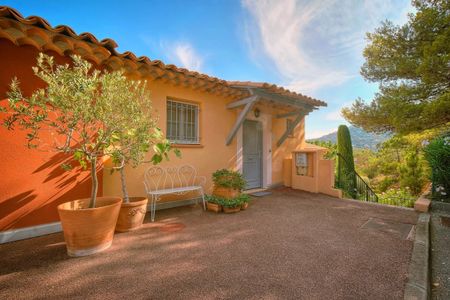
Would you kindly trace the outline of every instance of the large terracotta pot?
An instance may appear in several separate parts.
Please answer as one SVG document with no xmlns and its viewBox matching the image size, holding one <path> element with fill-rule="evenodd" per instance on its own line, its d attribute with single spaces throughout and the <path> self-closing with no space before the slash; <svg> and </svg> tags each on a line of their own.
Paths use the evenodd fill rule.
<svg viewBox="0 0 450 300">
<path fill-rule="evenodd" d="M 234 198 L 236 198 L 238 195 L 239 197 L 240 191 L 239 190 L 232 188 L 221 187 L 217 187 L 215 186 L 213 190 L 213 195 L 220 197 L 229 199 Z"/>
<path fill-rule="evenodd" d="M 118 232 L 125 232 L 134 230 L 139 229 L 142 225 L 146 214 L 147 208 L 148 199 L 144 197 L 130 197 L 129 203 L 122 202 L 115 230 Z"/>
<path fill-rule="evenodd" d="M 58 206 L 58 211 L 62 225 L 64 236 L 66 242 L 67 252 L 69 256 L 85 256 L 105 250 L 111 246 L 122 199 L 117 197 L 98 197 L 96 200 L 96 208 L 88 208 L 90 199 L 82 199 L 64 203 Z"/>
</svg>

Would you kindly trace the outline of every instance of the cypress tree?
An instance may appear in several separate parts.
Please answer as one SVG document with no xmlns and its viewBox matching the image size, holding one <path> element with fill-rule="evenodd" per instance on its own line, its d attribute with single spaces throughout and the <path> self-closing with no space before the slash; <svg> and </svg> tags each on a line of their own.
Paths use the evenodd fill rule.
<svg viewBox="0 0 450 300">
<path fill-rule="evenodd" d="M 356 189 L 356 179 L 354 163 L 352 142 L 351 141 L 351 136 L 348 127 L 345 125 L 341 125 L 338 127 L 337 138 L 337 143 L 338 153 L 344 158 L 338 157 L 338 179 L 340 187 L 349 195 L 353 198 L 356 198 L 357 194 Z"/>
</svg>

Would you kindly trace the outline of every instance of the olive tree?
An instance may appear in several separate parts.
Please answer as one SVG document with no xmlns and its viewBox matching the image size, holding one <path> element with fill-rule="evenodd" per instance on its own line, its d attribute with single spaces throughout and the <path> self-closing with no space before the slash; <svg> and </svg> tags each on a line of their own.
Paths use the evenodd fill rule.
<svg viewBox="0 0 450 300">
<path fill-rule="evenodd" d="M 181 155 L 179 149 L 173 149 L 169 141 L 165 139 L 162 132 L 159 128 L 155 127 L 149 111 L 141 110 L 130 118 L 129 129 L 123 131 L 114 145 L 114 149 L 111 156 L 115 166 L 110 170 L 113 172 L 118 170 L 120 174 L 121 185 L 124 203 L 129 203 L 129 197 L 124 170 L 126 165 L 130 165 L 136 167 L 143 163 L 149 163 L 158 164 L 164 159 L 168 160 L 172 149 L 178 158 Z M 154 153 L 150 160 L 146 160 L 146 155 L 152 147 Z"/>
<path fill-rule="evenodd" d="M 72 56 L 73 64 L 56 65 L 53 57 L 41 53 L 38 58 L 36 67 L 33 67 L 34 74 L 45 83 L 45 87 L 37 90 L 29 97 L 25 97 L 21 91 L 19 81 L 14 78 L 10 87 L 8 105 L 1 110 L 7 113 L 3 123 L 10 130 L 17 128 L 25 131 L 28 147 L 48 151 L 64 153 L 80 164 L 83 169 L 90 169 L 92 184 L 90 208 L 95 207 L 98 188 L 97 169 L 99 159 L 106 156 L 112 156 L 118 152 L 115 144 L 128 135 L 133 136 L 133 132 L 140 130 L 146 130 L 153 132 L 156 127 L 156 122 L 152 119 L 143 127 L 136 130 L 135 126 L 138 121 L 130 123 L 134 116 L 141 118 L 141 109 L 151 111 L 151 102 L 144 82 L 128 80 L 124 75 L 123 71 L 110 72 L 97 70 L 87 61 L 76 55 Z M 63 164 L 64 169 L 70 168 L 70 164 Z M 51 140 L 44 132 L 50 132 Z"/>
</svg>

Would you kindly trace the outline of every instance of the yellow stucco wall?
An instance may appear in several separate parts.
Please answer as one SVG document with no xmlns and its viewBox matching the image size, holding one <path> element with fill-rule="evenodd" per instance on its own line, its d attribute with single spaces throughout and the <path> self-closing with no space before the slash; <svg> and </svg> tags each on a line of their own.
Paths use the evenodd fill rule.
<svg viewBox="0 0 450 300">
<path fill-rule="evenodd" d="M 166 129 L 166 98 L 174 98 L 181 101 L 195 102 L 200 105 L 199 125 L 200 129 L 200 147 L 181 147 L 182 159 L 172 156 L 170 162 L 162 162 L 161 167 L 185 164 L 191 164 L 198 170 L 198 174 L 207 177 L 206 192 L 211 192 L 212 186 L 211 174 L 216 170 L 222 168 L 229 168 L 236 169 L 237 143 L 235 137 L 230 145 L 225 146 L 225 140 L 237 117 L 238 110 L 227 110 L 225 105 L 233 100 L 208 93 L 193 90 L 188 87 L 180 87 L 158 82 L 149 82 L 149 88 L 155 113 L 159 115 L 159 126 L 165 133 Z M 286 119 L 278 119 L 272 118 L 272 184 L 283 184 L 283 159 L 291 157 L 292 150 L 299 149 L 304 142 L 304 120 L 298 125 L 293 137 L 287 138 L 281 147 L 277 148 L 276 143 L 286 129 Z M 134 196 L 144 196 L 145 192 L 143 184 L 144 171 L 151 165 L 144 164 L 136 168 L 126 167 L 125 171 L 129 195 Z M 108 161 L 104 172 L 103 187 L 104 195 L 113 196 L 122 196 L 119 174 L 115 173 L 111 175 L 108 169 Z"/>
</svg>

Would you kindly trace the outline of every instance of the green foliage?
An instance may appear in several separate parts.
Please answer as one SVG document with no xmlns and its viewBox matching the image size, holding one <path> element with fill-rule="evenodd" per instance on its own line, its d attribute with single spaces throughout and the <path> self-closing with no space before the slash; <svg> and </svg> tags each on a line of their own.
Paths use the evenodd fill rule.
<svg viewBox="0 0 450 300">
<path fill-rule="evenodd" d="M 164 159 L 169 160 L 169 154 L 172 149 L 178 158 L 180 155 L 179 149 L 173 149 L 171 143 L 165 139 L 161 130 L 156 125 L 155 118 L 152 116 L 151 101 L 148 94 L 143 94 L 134 101 L 130 101 L 129 106 L 133 107 L 134 113 L 129 115 L 128 120 L 124 122 L 126 125 L 121 132 L 116 133 L 114 137 L 114 141 L 111 146 L 112 150 L 111 157 L 115 166 L 111 173 L 115 170 L 120 170 L 120 175 L 124 202 L 128 204 L 129 200 L 124 169 L 126 165 L 130 164 L 134 167 L 146 162 L 145 158 L 152 147 L 154 153 L 150 161 L 155 165 L 163 161 Z"/>
<path fill-rule="evenodd" d="M 149 147 L 144 143 L 137 147 L 131 147 L 136 140 L 141 141 L 147 138 L 148 131 L 154 134 L 155 120 L 150 114 L 151 110 L 151 102 L 145 88 L 145 82 L 133 81 L 128 80 L 121 71 L 117 72 L 103 72 L 93 69 L 91 64 L 77 56 L 72 56 L 73 64 L 55 65 L 53 57 L 42 54 L 38 56 L 37 67 L 33 68 L 34 74 L 47 84 L 45 88 L 38 89 L 29 97 L 24 97 L 20 89 L 18 80 L 14 79 L 11 84 L 8 105 L 6 109 L 7 115 L 3 122 L 4 126 L 11 130 L 18 128 L 26 132 L 27 144 L 29 148 L 38 148 L 43 151 L 61 152 L 69 155 L 85 169 L 91 166 L 92 188 L 90 207 L 95 207 L 98 184 L 95 170 L 98 158 L 109 156 L 116 158 L 128 151 L 132 160 L 140 156 Z M 62 168 L 70 169 L 71 164 L 65 163 Z M 47 131 L 51 134 L 41 134 Z M 123 145 L 130 146 L 128 150 Z"/>
<path fill-rule="evenodd" d="M 205 195 L 205 200 L 210 203 L 218 204 L 220 205 L 223 198 L 213 195 Z"/>
<path fill-rule="evenodd" d="M 343 188 L 345 192 L 353 198 L 357 197 L 356 196 L 356 179 L 354 161 L 353 154 L 353 150 L 350 133 L 348 127 L 344 125 L 340 125 L 338 128 L 338 140 L 337 151 L 343 157 L 338 157 L 338 179 L 339 185 Z"/>
<path fill-rule="evenodd" d="M 400 184 L 402 188 L 408 188 L 413 195 L 419 195 L 421 192 L 425 182 L 424 177 L 424 169 L 419 158 L 418 151 L 419 150 L 415 150 L 410 152 L 406 155 L 404 164 L 400 168 Z"/>
<path fill-rule="evenodd" d="M 327 148 L 328 150 L 324 156 L 325 159 L 329 159 L 332 160 L 336 158 L 337 150 L 337 146 L 336 144 L 329 141 L 324 141 L 314 140 L 312 141 L 308 141 L 308 143 L 316 145 L 322 147 Z"/>
<path fill-rule="evenodd" d="M 450 134 L 446 134 L 445 136 L 438 137 L 430 142 L 424 148 L 425 157 L 431 167 L 432 171 L 431 179 L 433 183 L 433 198 L 446 202 L 450 202 Z"/>
<path fill-rule="evenodd" d="M 411 194 L 408 189 L 391 189 L 378 195 L 379 197 L 378 202 L 382 204 L 386 204 L 391 205 L 407 207 L 414 207 L 414 202 L 416 201 L 417 197 Z"/>
<path fill-rule="evenodd" d="M 213 195 L 206 195 L 205 197 L 208 202 L 218 204 L 223 206 L 232 208 L 237 207 L 245 203 L 249 203 L 251 199 L 249 195 L 245 194 L 240 194 L 240 195 L 234 198 L 224 198 Z"/>
<path fill-rule="evenodd" d="M 246 183 L 242 175 L 238 172 L 226 169 L 222 169 L 215 171 L 212 175 L 214 184 L 218 187 L 233 188 L 238 190 L 242 190 L 245 187 Z"/>
<path fill-rule="evenodd" d="M 361 73 L 368 81 L 380 83 L 380 90 L 369 105 L 359 98 L 351 107 L 343 109 L 342 113 L 349 122 L 368 131 L 375 132 L 385 132 L 390 131 L 402 134 L 421 131 L 425 129 L 441 127 L 449 129 L 450 125 L 450 37 L 450 2 L 446 0 L 416 0 L 412 2 L 416 12 L 410 15 L 407 23 L 402 26 L 396 26 L 387 20 L 373 33 L 366 34 L 369 42 L 363 53 L 366 61 L 361 69 Z"/>
<path fill-rule="evenodd" d="M 375 190 L 380 193 L 380 192 L 383 193 L 392 188 L 395 188 L 396 184 L 397 186 L 399 181 L 398 176 L 397 174 L 397 176 L 393 175 L 394 176 L 390 175 L 392 176 L 387 176 L 382 178 L 376 185 L 374 185 Z"/>
<path fill-rule="evenodd" d="M 356 169 L 361 176 L 368 176 L 370 186 L 378 193 L 384 192 L 389 189 L 402 187 L 404 188 L 408 187 L 412 193 L 418 194 L 424 188 L 426 181 L 426 174 L 428 170 L 421 151 L 421 141 L 424 137 L 433 136 L 434 132 L 427 131 L 421 134 L 412 134 L 404 136 L 394 136 L 380 145 L 377 151 L 363 150 L 356 149 L 354 153 L 355 157 Z"/>
</svg>

